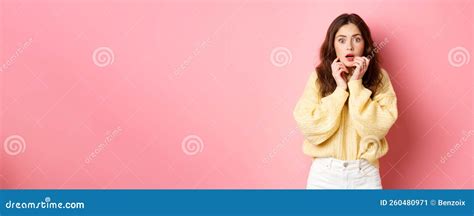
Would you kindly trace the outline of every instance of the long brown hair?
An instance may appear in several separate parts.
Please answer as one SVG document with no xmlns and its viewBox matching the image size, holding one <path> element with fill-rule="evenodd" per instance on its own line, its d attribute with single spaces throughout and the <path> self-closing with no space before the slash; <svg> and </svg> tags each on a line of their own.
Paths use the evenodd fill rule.
<svg viewBox="0 0 474 216">
<path fill-rule="evenodd" d="M 348 14 L 346 13 L 339 16 L 333 21 L 329 27 L 324 41 L 320 49 L 320 63 L 316 68 L 318 78 L 317 81 L 320 87 L 320 93 L 322 97 L 329 95 L 336 89 L 337 85 L 332 75 L 331 65 L 336 56 L 334 44 L 335 36 L 341 26 L 351 23 L 356 25 L 360 31 L 365 43 L 363 56 L 370 58 L 370 62 L 367 70 L 362 79 L 362 82 L 365 87 L 372 91 L 372 98 L 375 94 L 378 86 L 381 82 L 381 70 L 379 62 L 378 52 L 374 52 L 376 49 L 374 42 L 371 36 L 370 29 L 360 16 L 356 14 Z"/>
</svg>

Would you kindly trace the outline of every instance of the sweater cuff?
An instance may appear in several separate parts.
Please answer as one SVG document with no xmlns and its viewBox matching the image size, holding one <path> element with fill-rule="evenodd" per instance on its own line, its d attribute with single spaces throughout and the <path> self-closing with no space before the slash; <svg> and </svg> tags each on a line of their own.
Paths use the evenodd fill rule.
<svg viewBox="0 0 474 216">
<path fill-rule="evenodd" d="M 336 87 L 336 88 L 333 93 L 323 98 L 322 97 L 322 101 L 327 101 L 333 105 L 337 106 L 337 107 L 341 106 L 342 107 L 345 103 L 348 97 L 349 97 L 349 93 L 344 89 L 340 87 Z"/>
<path fill-rule="evenodd" d="M 348 83 L 348 87 L 352 97 L 353 94 L 356 97 L 363 96 L 361 95 L 366 96 L 371 97 L 369 96 L 373 93 L 372 92 L 371 90 L 364 87 L 362 83 L 362 79 L 358 79 L 360 80 L 350 80 Z"/>
<path fill-rule="evenodd" d="M 335 91 L 333 93 L 337 98 L 348 99 L 346 98 L 350 95 L 349 94 L 344 88 L 340 87 L 336 87 Z"/>
<path fill-rule="evenodd" d="M 363 88 L 362 81 L 362 79 L 357 79 L 359 80 L 350 80 L 348 83 L 348 88 L 351 90 L 361 90 L 359 89 Z"/>
</svg>

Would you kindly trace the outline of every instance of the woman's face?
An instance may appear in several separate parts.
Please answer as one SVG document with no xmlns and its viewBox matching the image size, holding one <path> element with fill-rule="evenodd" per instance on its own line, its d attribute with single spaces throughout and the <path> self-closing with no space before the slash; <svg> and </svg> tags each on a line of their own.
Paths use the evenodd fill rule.
<svg viewBox="0 0 474 216">
<path fill-rule="evenodd" d="M 354 62 L 354 57 L 358 56 L 362 56 L 364 52 L 364 41 L 360 31 L 355 24 L 350 23 L 340 27 L 336 34 L 334 42 L 335 52 L 336 50 L 336 55 L 340 60 L 346 67 L 355 67 Z"/>
</svg>

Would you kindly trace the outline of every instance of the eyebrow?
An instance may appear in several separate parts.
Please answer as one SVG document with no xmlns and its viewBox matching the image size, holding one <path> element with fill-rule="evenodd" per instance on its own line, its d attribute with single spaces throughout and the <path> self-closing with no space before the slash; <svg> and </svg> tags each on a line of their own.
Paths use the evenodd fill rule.
<svg viewBox="0 0 474 216">
<path fill-rule="evenodd" d="M 341 37 L 346 37 L 346 35 L 336 35 L 336 38 Z M 355 34 L 353 35 L 351 36 L 353 37 L 362 35 L 360 34 Z"/>
</svg>

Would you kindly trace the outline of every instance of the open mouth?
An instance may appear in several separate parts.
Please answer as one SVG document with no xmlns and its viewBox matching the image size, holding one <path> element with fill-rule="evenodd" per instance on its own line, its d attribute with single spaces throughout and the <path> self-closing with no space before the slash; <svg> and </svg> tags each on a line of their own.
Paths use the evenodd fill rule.
<svg viewBox="0 0 474 216">
<path fill-rule="evenodd" d="M 344 57 L 349 61 L 353 61 L 354 59 L 354 55 L 352 54 L 348 54 Z"/>
</svg>

